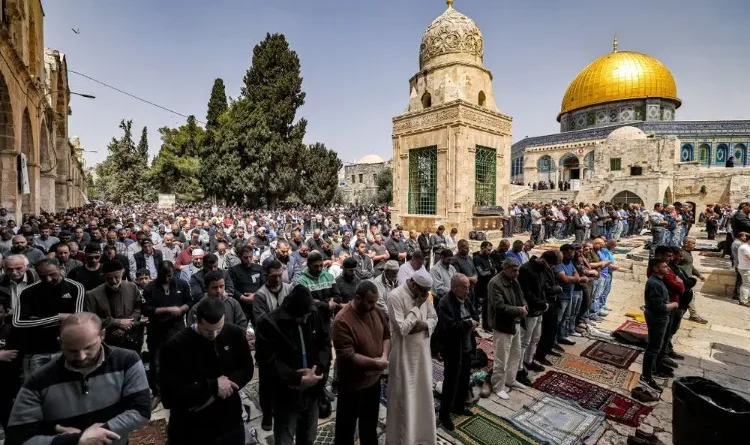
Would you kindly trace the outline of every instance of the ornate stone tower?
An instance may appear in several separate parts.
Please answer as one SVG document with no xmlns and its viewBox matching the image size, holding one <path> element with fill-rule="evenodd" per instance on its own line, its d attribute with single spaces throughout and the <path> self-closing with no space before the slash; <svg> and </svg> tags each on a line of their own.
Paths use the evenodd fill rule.
<svg viewBox="0 0 750 445">
<path fill-rule="evenodd" d="M 509 171 L 512 117 L 498 112 L 492 87 L 492 74 L 483 64 L 483 41 L 481 31 L 471 19 L 452 8 L 453 0 L 448 0 L 448 9 L 432 22 L 423 35 L 420 51 L 420 71 L 410 79 L 410 99 L 405 113 L 393 119 L 393 144 L 394 206 L 391 219 L 407 228 L 422 229 L 442 225 L 459 228 L 459 236 L 465 237 L 472 228 L 473 206 L 507 206 L 509 197 Z"/>
</svg>

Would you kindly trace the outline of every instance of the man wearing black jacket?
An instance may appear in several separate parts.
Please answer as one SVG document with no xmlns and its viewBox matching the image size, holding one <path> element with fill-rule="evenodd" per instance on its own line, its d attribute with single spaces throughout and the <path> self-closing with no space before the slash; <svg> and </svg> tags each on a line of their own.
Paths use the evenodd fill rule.
<svg viewBox="0 0 750 445">
<path fill-rule="evenodd" d="M 230 268 L 228 274 L 234 287 L 232 292 L 234 298 L 239 301 L 248 319 L 253 326 L 258 321 L 253 318 L 253 302 L 255 294 L 264 284 L 265 280 L 262 266 L 253 262 L 253 248 L 248 245 L 241 247 L 240 256 L 241 263 Z"/>
<path fill-rule="evenodd" d="M 559 262 L 558 251 L 545 251 L 540 258 L 533 257 L 519 269 L 519 276 L 518 280 L 524 292 L 524 296 L 528 304 L 529 313 L 526 319 L 522 340 L 522 356 L 525 369 L 539 372 L 544 370 L 543 366 L 534 363 L 534 357 L 542 364 L 550 366 L 552 364 L 544 356 L 559 354 L 552 350 L 557 324 L 556 311 L 547 309 L 555 306 L 557 299 L 557 294 L 561 289 L 556 284 L 553 269 Z M 549 331 L 553 343 L 541 343 L 541 339 L 545 331 Z"/>
<path fill-rule="evenodd" d="M 451 419 L 451 413 L 470 416 L 474 414 L 465 407 L 465 401 L 469 391 L 471 368 L 472 337 L 478 324 L 478 317 L 471 301 L 467 298 L 470 290 L 470 283 L 468 277 L 458 272 L 451 278 L 451 289 L 446 298 L 441 299 L 438 306 L 438 330 L 441 336 L 442 352 L 445 368 L 444 378 L 439 417 L 443 427 L 449 430 L 454 430 L 454 425 Z"/>
<path fill-rule="evenodd" d="M 198 303 L 195 313 L 196 322 L 171 338 L 161 350 L 161 364 L 159 374 L 162 398 L 165 408 L 170 409 L 170 419 L 168 431 L 169 442 L 176 444 L 198 443 L 217 445 L 245 445 L 245 430 L 242 418 L 242 407 L 239 392 L 252 378 L 254 370 L 253 358 L 243 329 L 224 320 L 224 303 L 215 298 L 207 298 Z"/>
<path fill-rule="evenodd" d="M 490 255 L 493 247 L 489 241 L 482 241 L 479 252 L 475 252 L 473 256 L 473 261 L 477 272 L 478 280 L 475 289 L 475 296 L 477 300 L 481 302 L 482 314 L 482 327 L 487 332 L 491 332 L 491 324 L 488 320 L 488 297 L 487 292 L 489 282 L 497 272 L 497 267 Z"/>
<path fill-rule="evenodd" d="M 278 445 L 312 445 L 316 438 L 319 409 L 318 401 L 323 393 L 325 381 L 331 362 L 331 341 L 329 331 L 322 318 L 313 306 L 313 299 L 309 290 L 298 284 L 284 300 L 281 306 L 261 319 L 257 327 L 256 359 L 260 361 L 270 370 L 268 377 L 274 393 L 273 406 L 274 443 Z"/>
</svg>

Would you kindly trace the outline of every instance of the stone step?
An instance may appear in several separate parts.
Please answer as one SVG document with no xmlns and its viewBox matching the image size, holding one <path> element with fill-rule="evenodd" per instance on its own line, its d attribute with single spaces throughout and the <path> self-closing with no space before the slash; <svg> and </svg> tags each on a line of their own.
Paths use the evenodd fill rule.
<svg viewBox="0 0 750 445">
<path fill-rule="evenodd" d="M 575 202 L 575 198 L 578 193 L 577 191 L 570 190 L 566 191 L 562 191 L 556 189 L 552 190 L 539 190 L 533 191 L 523 196 L 519 201 L 523 202 L 542 203 L 550 203 L 554 200 L 564 200 L 567 202 Z"/>
</svg>

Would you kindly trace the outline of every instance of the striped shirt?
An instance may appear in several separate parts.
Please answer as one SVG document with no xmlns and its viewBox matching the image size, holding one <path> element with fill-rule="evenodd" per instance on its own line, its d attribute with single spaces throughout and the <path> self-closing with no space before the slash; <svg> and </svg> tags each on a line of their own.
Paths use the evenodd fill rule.
<svg viewBox="0 0 750 445">
<path fill-rule="evenodd" d="M 24 383 L 15 401 L 8 424 L 6 445 L 27 444 L 77 444 L 82 434 L 56 434 L 54 426 L 59 425 L 84 431 L 94 423 L 104 423 L 103 427 L 118 434 L 122 439 L 111 442 L 116 445 L 127 444 L 129 433 L 149 421 L 151 409 L 149 388 L 143 364 L 134 351 L 103 345 L 103 361 L 94 370 L 85 375 L 68 367 L 63 357 L 40 368 Z"/>
</svg>

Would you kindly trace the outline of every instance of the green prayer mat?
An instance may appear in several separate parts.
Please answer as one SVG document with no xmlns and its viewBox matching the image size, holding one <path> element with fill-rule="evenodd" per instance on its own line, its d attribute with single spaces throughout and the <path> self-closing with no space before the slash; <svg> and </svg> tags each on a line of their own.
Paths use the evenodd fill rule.
<svg viewBox="0 0 750 445">
<path fill-rule="evenodd" d="M 470 417 L 458 415 L 453 415 L 452 419 L 455 427 L 455 431 L 440 430 L 446 432 L 464 444 L 473 445 L 541 445 L 541 442 L 531 437 L 510 423 L 479 406 L 474 406 L 470 409 L 475 415 Z"/>
</svg>

